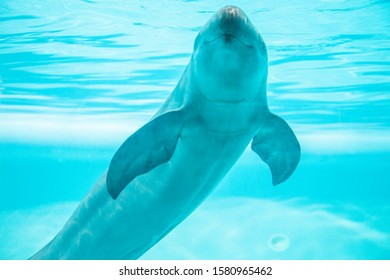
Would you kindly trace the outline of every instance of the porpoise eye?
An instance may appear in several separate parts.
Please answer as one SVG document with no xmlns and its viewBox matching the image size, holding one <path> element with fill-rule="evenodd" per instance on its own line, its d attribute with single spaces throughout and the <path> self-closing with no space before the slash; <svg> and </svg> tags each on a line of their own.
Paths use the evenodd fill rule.
<svg viewBox="0 0 390 280">
<path fill-rule="evenodd" d="M 201 33 L 199 33 L 195 39 L 194 45 L 194 49 L 197 49 L 200 39 L 199 40 L 200 36 Z"/>
<path fill-rule="evenodd" d="M 260 48 L 261 46 L 261 51 L 262 53 L 266 53 L 266 47 L 264 43 L 262 42 L 261 41 Z"/>
<path fill-rule="evenodd" d="M 263 40 L 261 39 L 259 39 L 259 51 L 260 51 L 262 55 L 267 55 L 267 49 L 265 44 Z"/>
</svg>

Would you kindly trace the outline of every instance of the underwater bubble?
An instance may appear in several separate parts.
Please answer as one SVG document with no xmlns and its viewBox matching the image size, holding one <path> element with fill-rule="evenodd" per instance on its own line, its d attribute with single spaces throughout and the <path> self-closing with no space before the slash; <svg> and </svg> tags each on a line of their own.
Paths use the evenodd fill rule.
<svg viewBox="0 0 390 280">
<path fill-rule="evenodd" d="M 268 244 L 272 250 L 279 252 L 284 251 L 289 248 L 290 242 L 288 236 L 284 234 L 278 234 L 280 233 L 271 235 L 268 241 Z"/>
</svg>

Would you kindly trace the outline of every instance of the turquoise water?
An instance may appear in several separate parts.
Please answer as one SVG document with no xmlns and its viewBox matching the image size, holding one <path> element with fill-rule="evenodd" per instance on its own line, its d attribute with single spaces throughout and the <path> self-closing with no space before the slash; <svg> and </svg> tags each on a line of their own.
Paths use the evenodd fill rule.
<svg viewBox="0 0 390 280">
<path fill-rule="evenodd" d="M 238 5 L 246 12 L 261 33 L 267 45 L 269 60 L 268 99 L 271 110 L 283 117 L 293 128 L 302 145 L 302 160 L 294 174 L 286 183 L 272 188 L 270 171 L 249 148 L 207 201 L 169 235 L 143 256 L 144 259 L 390 259 L 390 181 L 389 176 L 390 142 L 389 108 L 390 102 L 390 1 L 212 1 L 91 1 L 15 1 L 0 2 L 0 259 L 27 259 L 52 238 L 107 167 L 113 154 L 124 139 L 152 117 L 175 86 L 190 58 L 195 37 L 200 28 L 217 9 L 228 4 Z"/>
</svg>

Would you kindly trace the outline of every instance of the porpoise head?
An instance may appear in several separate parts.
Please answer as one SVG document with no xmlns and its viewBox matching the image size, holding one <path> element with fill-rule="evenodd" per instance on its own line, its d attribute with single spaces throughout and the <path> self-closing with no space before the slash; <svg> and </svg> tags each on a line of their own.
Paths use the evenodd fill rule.
<svg viewBox="0 0 390 280">
<path fill-rule="evenodd" d="M 191 71 L 194 78 L 195 85 L 201 94 L 207 99 L 219 102 L 238 102 L 249 100 L 258 94 L 261 90 L 265 89 L 267 74 L 267 53 L 265 44 L 260 34 L 245 14 L 240 8 L 233 6 L 226 6 L 215 13 L 200 31 L 195 41 L 194 50 L 192 58 Z"/>
</svg>

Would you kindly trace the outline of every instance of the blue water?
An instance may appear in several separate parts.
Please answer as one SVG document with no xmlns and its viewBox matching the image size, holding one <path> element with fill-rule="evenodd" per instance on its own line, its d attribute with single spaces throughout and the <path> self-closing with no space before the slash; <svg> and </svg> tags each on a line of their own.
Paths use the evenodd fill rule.
<svg viewBox="0 0 390 280">
<path fill-rule="evenodd" d="M 200 28 L 217 9 L 228 4 L 236 4 L 245 11 L 262 34 L 268 48 L 269 63 L 268 98 L 271 110 L 283 117 L 293 128 L 302 145 L 302 160 L 294 174 L 286 183 L 272 188 L 270 171 L 249 148 L 206 202 L 169 235 L 143 256 L 144 259 L 390 259 L 390 63 L 390 1 L 330 1 L 158 1 L 38 1 L 4 0 L 0 4 L 0 259 L 25 259 L 32 255 L 52 238 L 108 165 L 113 154 L 124 139 L 151 118 L 175 86 L 191 56 L 194 39 Z"/>
</svg>

